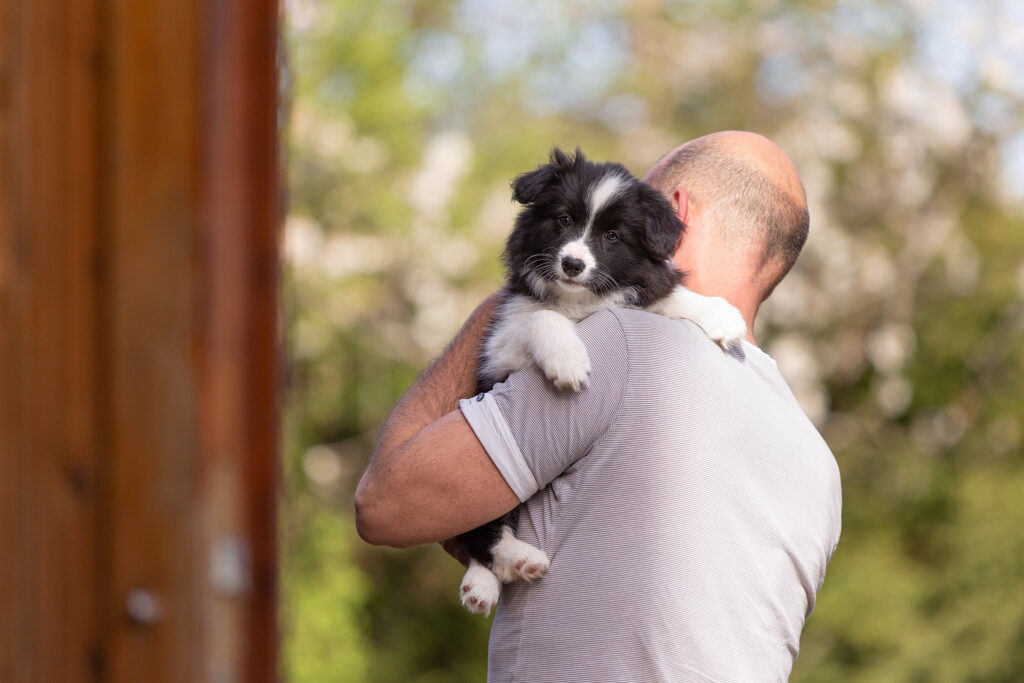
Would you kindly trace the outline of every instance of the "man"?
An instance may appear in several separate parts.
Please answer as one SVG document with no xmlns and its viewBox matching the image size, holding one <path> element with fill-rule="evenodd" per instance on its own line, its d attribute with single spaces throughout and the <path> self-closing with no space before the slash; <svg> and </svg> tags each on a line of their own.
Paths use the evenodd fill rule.
<svg viewBox="0 0 1024 683">
<path fill-rule="evenodd" d="M 490 681 L 785 681 L 790 674 L 805 618 L 810 612 L 841 529 L 839 475 L 832 454 L 799 408 L 771 358 L 757 348 L 752 335 L 757 308 L 791 267 L 806 237 L 808 221 L 803 190 L 793 163 L 771 141 L 751 133 L 729 131 L 694 140 L 666 155 L 644 178 L 668 197 L 688 228 L 675 257 L 694 292 L 727 298 L 745 316 L 749 338 L 739 350 L 723 351 L 693 323 L 622 308 L 599 312 L 578 325 L 593 366 L 588 386 L 581 392 L 557 392 L 536 368 L 521 370 L 486 394 L 458 402 L 473 392 L 476 358 L 496 297 L 482 304 L 442 356 L 408 391 L 384 426 L 376 451 L 356 493 L 357 527 L 368 542 L 403 547 L 451 537 L 501 515 L 522 502 L 518 537 L 544 550 L 552 560 L 548 576 L 533 584 L 506 584 L 491 633 L 488 672 Z"/>
</svg>

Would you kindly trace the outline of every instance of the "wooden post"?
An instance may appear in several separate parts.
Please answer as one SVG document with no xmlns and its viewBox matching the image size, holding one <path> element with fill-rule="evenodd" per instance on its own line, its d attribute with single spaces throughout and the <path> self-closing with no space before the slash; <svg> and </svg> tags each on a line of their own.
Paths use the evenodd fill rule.
<svg viewBox="0 0 1024 683">
<path fill-rule="evenodd" d="M 276 640 L 277 264 L 278 187 L 276 73 L 278 7 L 271 0 L 0 0 L 0 546 L 8 550 L 0 568 L 0 681 L 271 681 L 277 678 Z"/>
</svg>

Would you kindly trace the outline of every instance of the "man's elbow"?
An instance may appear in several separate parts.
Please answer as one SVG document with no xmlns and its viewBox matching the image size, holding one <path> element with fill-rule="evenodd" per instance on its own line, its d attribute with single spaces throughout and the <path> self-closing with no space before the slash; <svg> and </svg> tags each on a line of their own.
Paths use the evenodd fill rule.
<svg viewBox="0 0 1024 683">
<path fill-rule="evenodd" d="M 379 497 L 373 494 L 372 486 L 364 479 L 357 488 L 354 498 L 356 531 L 365 542 L 375 545 L 388 545 L 385 533 L 386 526 L 382 524 L 379 518 L 380 514 L 377 509 L 380 505 Z"/>
<path fill-rule="evenodd" d="M 358 534 L 365 542 L 375 545 L 403 548 L 413 545 L 401 537 L 401 526 L 395 518 L 395 506 L 364 479 L 359 485 L 355 494 L 355 523 Z"/>
</svg>

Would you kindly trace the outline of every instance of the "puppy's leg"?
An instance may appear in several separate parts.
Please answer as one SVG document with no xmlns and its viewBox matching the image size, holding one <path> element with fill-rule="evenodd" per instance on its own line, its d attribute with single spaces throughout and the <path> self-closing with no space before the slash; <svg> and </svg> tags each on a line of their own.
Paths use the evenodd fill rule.
<svg viewBox="0 0 1024 683">
<path fill-rule="evenodd" d="M 563 315 L 551 310 L 534 311 L 529 317 L 528 326 L 528 346 L 530 354 L 543 371 L 548 379 L 552 380 L 557 388 L 579 390 L 585 385 L 591 367 L 585 346 L 576 333 L 575 324 Z"/>
<path fill-rule="evenodd" d="M 507 377 L 511 372 L 524 367 L 532 361 L 528 348 L 527 322 L 530 314 L 536 307 L 536 303 L 523 296 L 514 296 L 502 307 L 486 340 L 479 375 L 489 383 L 500 381 Z"/>
<path fill-rule="evenodd" d="M 471 559 L 460 588 L 460 598 L 464 607 L 472 613 L 488 615 L 492 607 L 496 605 L 500 595 L 501 583 L 494 573 L 475 559 Z"/>
<path fill-rule="evenodd" d="M 677 286 L 670 295 L 651 304 L 646 310 L 673 318 L 685 318 L 697 323 L 708 335 L 713 340 L 722 346 L 727 347 L 738 344 L 746 337 L 747 330 L 745 321 L 739 311 L 722 297 L 708 297 L 697 294 L 681 286 Z"/>
<path fill-rule="evenodd" d="M 518 579 L 522 579 L 528 582 L 543 577 L 549 566 L 549 559 L 543 551 L 515 537 L 513 529 L 508 526 L 503 526 L 501 538 L 490 548 L 493 558 L 492 570 L 503 583 L 509 583 Z"/>
</svg>

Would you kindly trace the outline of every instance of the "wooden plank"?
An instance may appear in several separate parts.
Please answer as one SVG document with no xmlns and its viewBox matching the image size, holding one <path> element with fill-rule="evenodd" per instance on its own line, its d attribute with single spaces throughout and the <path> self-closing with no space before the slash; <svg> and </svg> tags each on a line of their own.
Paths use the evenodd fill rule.
<svg viewBox="0 0 1024 683">
<path fill-rule="evenodd" d="M 24 451 L 26 439 L 22 426 L 24 409 L 20 398 L 24 381 L 23 368 L 25 343 L 23 259 L 19 233 L 15 232 L 17 181 L 15 140 L 18 122 L 16 102 L 17 87 L 15 82 L 19 48 L 17 25 L 20 17 L 15 5 L 9 1 L 0 3 L 0 389 L 0 531 L 0 543 L 24 559 L 18 562 L 0 563 L 0 678 L 18 682 L 27 680 L 25 667 L 15 654 L 31 645 L 31 626 L 19 616 L 25 607 L 21 597 L 23 591 L 32 591 L 32 585 L 21 588 L 31 550 L 27 545 L 22 518 L 25 503 L 22 493 L 29 481 L 24 466 L 16 456 Z"/>
<path fill-rule="evenodd" d="M 278 670 L 276 612 L 277 584 L 276 504 L 277 482 L 277 229 L 279 225 L 277 135 L 277 84 L 276 61 L 278 10 L 276 2 L 265 0 L 219 0 L 208 4 L 205 42 L 207 69 L 204 84 L 207 118 L 205 122 L 203 283 L 208 296 L 204 330 L 204 438 L 210 473 L 207 490 L 214 549 L 243 539 L 248 568 L 244 595 L 234 586 L 215 585 L 211 601 L 211 623 L 236 627 L 213 629 L 211 665 L 215 670 L 235 669 L 248 681 L 276 681 Z M 225 501 L 238 502 L 234 510 Z"/>
<path fill-rule="evenodd" d="M 117 457 L 114 509 L 145 504 L 127 499 L 147 474 L 131 471 L 131 447 L 171 414 L 181 421 L 155 459 L 169 467 L 160 480 L 169 496 L 170 517 L 114 523 L 118 548 L 139 547 L 145 535 L 171 521 L 167 543 L 178 554 L 140 566 L 148 577 L 144 585 L 169 606 L 148 644 L 135 629 L 124 631 L 110 646 L 115 680 L 134 680 L 147 661 L 173 680 L 222 680 L 273 681 L 277 677 L 276 585 L 277 377 L 276 314 L 278 195 L 276 115 L 276 3 L 233 0 L 206 3 L 190 17 L 168 15 L 177 4 L 165 1 L 144 6 L 122 1 L 112 24 L 133 27 L 132 44 L 114 40 L 112 118 L 121 122 L 112 138 L 113 181 L 126 183 L 109 191 L 119 204 L 112 211 L 113 276 L 112 351 L 118 436 L 126 445 L 112 447 Z M 192 374 L 185 383 L 185 367 L 178 368 L 178 397 L 165 386 L 161 407 L 137 405 L 128 392 L 140 383 L 140 370 L 124 361 L 158 345 L 177 362 L 190 357 Z M 144 275 L 130 270 L 135 262 L 164 273 L 182 273 L 176 286 L 192 288 L 174 295 L 159 287 L 125 289 Z M 142 584 L 128 570 L 136 556 L 115 550 L 115 596 Z M 167 231 L 144 239 L 130 232 L 137 223 Z M 151 91 L 135 86 L 123 99 L 119 84 L 150 78 Z M 155 364 L 153 388 L 167 380 L 167 359 Z M 178 56 L 191 50 L 203 68 Z M 175 318 L 180 325 L 155 332 L 157 326 Z M 144 113 L 156 103 L 162 114 L 154 119 Z M 159 130 L 163 138 L 155 141 L 148 131 Z M 160 499 L 151 490 L 144 500 Z"/>
<path fill-rule="evenodd" d="M 277 281 L 276 3 L 270 1 L 86 0 L 0 0 L 0 541 L 15 560 L 0 564 L 0 681 L 271 681 L 276 679 Z"/>
<path fill-rule="evenodd" d="M 7 681 L 93 681 L 96 673 L 96 481 L 95 418 L 91 399 L 95 381 L 95 287 L 93 265 L 95 172 L 93 74 L 80 59 L 97 48 L 94 2 L 0 3 L 2 47 L 0 114 L 0 317 L 0 478 L 4 483 L 0 505 L 0 540 L 14 561 L 6 563 L 0 579 L 0 679 Z"/>
<path fill-rule="evenodd" d="M 198 14 L 195 2 L 114 0 L 108 12 L 109 78 L 102 134 L 106 151 L 104 201 L 106 276 L 100 296 L 103 303 L 101 345 L 106 358 L 103 378 L 107 433 L 104 445 L 111 466 L 103 527 L 111 536 L 109 585 L 103 625 L 110 681 L 203 681 L 206 628 L 201 605 L 202 585 L 207 575 L 199 494 L 198 426 L 198 377 L 195 365 L 195 254 L 197 237 L 199 115 L 198 86 Z"/>
<path fill-rule="evenodd" d="M 64 63 L 67 93 L 64 115 L 67 137 L 65 141 L 63 170 L 65 191 L 62 221 L 66 237 L 65 250 L 68 279 L 65 291 L 69 305 L 65 313 L 68 329 L 63 350 L 68 359 L 65 401 L 60 410 L 67 420 L 67 444 L 64 480 L 75 504 L 67 512 L 79 527 L 61 536 L 76 559 L 63 565 L 63 621 L 69 632 L 64 639 L 69 671 L 59 680 L 96 681 L 102 673 L 98 611 L 104 586 L 99 571 L 99 526 L 100 456 L 97 437 L 98 419 L 95 397 L 98 390 L 98 230 L 99 148 L 97 134 L 99 108 L 99 8 L 97 0 L 65 0 L 63 7 Z"/>
</svg>

